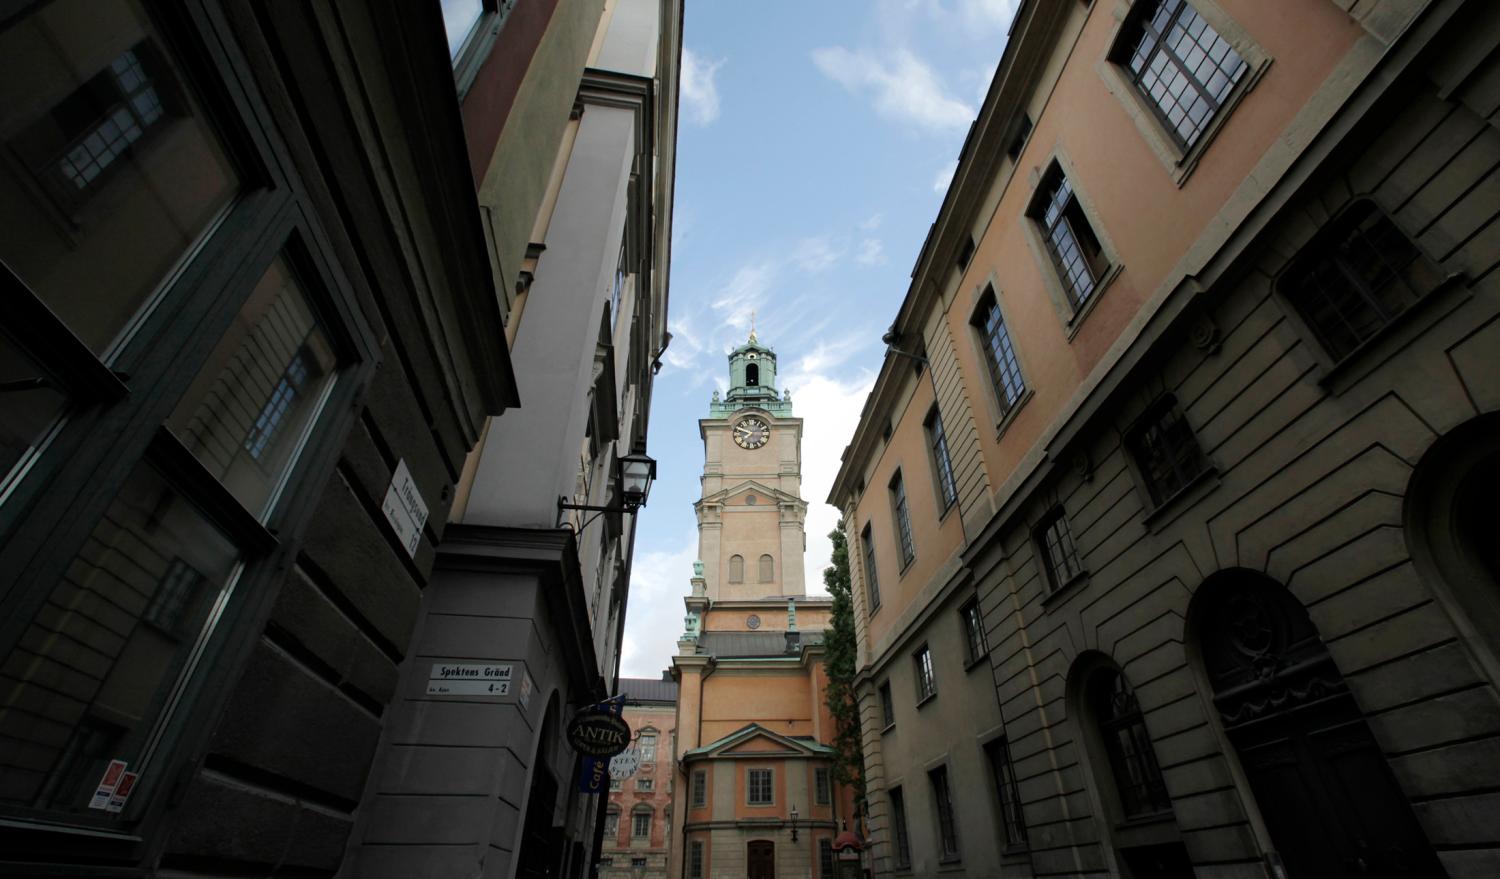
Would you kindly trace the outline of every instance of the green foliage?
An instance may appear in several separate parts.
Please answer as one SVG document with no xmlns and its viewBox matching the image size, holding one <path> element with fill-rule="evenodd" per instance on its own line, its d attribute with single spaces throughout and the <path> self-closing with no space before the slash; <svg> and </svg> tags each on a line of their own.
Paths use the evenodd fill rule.
<svg viewBox="0 0 1500 879">
<path fill-rule="evenodd" d="M 833 546 L 832 565 L 824 569 L 824 582 L 833 599 L 831 626 L 824 634 L 825 666 L 829 681 L 826 693 L 826 704 L 835 720 L 835 736 L 833 745 L 837 753 L 834 770 L 835 776 L 840 783 L 853 786 L 857 802 L 864 799 L 862 740 L 854 681 L 856 672 L 857 650 L 847 543 L 841 522 L 829 535 Z"/>
</svg>

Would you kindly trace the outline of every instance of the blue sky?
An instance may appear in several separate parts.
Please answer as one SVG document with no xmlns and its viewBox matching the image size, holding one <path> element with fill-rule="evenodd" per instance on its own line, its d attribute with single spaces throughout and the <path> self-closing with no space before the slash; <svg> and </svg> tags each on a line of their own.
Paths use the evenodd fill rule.
<svg viewBox="0 0 1500 879">
<path fill-rule="evenodd" d="M 639 522 L 621 675 L 653 678 L 669 665 L 680 632 L 697 538 L 692 502 L 698 497 L 703 450 L 697 427 L 714 389 L 727 387 L 727 352 L 746 338 L 754 310 L 758 337 L 778 353 L 780 387 L 791 390 L 796 414 L 804 419 L 804 498 L 809 502 L 806 572 L 810 592 L 820 592 L 837 512 L 824 501 L 884 353 L 880 340 L 907 289 L 911 267 L 940 205 L 960 147 L 1001 54 L 1017 0 L 769 0 L 759 3 L 701 0 L 687 3 L 668 325 L 674 336 L 655 386 L 648 452 L 659 461 L 659 475 Z"/>
</svg>

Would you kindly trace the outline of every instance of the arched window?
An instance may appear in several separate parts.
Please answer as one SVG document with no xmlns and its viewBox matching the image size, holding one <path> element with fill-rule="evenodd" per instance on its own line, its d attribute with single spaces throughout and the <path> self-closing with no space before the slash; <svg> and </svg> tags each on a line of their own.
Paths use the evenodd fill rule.
<svg viewBox="0 0 1500 879">
<path fill-rule="evenodd" d="M 768 583 L 773 582 L 775 578 L 773 557 L 767 553 L 760 556 L 759 565 L 759 582 L 764 583 Z"/>
<path fill-rule="evenodd" d="M 752 363 L 746 366 L 745 375 L 747 387 L 754 387 L 758 386 L 759 370 L 757 365 Z"/>
<path fill-rule="evenodd" d="M 603 832 L 605 837 L 609 838 L 617 836 L 618 830 L 620 811 L 617 807 L 611 806 L 606 815 L 605 823 Z"/>
<path fill-rule="evenodd" d="M 731 556 L 729 563 L 729 582 L 734 583 L 739 583 L 743 582 L 744 576 L 744 558 L 740 555 L 736 554 Z"/>
<path fill-rule="evenodd" d="M 1135 693 L 1122 672 L 1115 667 L 1102 667 L 1093 673 L 1087 685 L 1086 697 L 1093 720 L 1098 726 L 1124 817 L 1128 818 L 1170 810 L 1170 800 Z"/>
</svg>

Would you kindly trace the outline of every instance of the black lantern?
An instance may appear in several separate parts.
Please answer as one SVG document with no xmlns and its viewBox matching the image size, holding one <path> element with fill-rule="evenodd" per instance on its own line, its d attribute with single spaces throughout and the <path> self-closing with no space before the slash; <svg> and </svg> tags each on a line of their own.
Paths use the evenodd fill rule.
<svg viewBox="0 0 1500 879">
<path fill-rule="evenodd" d="M 798 812 L 796 806 L 793 804 L 790 810 L 791 832 L 791 842 L 798 842 Z"/>
<path fill-rule="evenodd" d="M 562 523 L 564 510 L 582 510 L 603 513 L 634 513 L 645 504 L 656 475 L 656 461 L 641 451 L 636 451 L 617 460 L 621 502 L 616 505 L 605 506 L 570 503 L 564 496 L 558 496 L 558 526 Z"/>
</svg>

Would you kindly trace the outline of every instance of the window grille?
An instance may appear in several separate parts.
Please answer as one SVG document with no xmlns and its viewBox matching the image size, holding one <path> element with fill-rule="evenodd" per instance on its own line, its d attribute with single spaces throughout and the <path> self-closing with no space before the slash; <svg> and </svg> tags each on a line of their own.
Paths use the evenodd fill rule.
<svg viewBox="0 0 1500 879">
<path fill-rule="evenodd" d="M 831 841 L 827 838 L 820 838 L 818 843 L 819 849 L 819 879 L 835 879 L 836 875 L 835 868 L 835 859 Z"/>
<path fill-rule="evenodd" d="M 702 807 L 706 805 L 706 770 L 695 770 L 693 774 L 692 791 L 692 805 L 695 807 Z"/>
<path fill-rule="evenodd" d="M 883 727 L 889 727 L 894 725 L 894 708 L 890 683 L 887 681 L 880 685 L 879 692 L 882 715 Z"/>
<path fill-rule="evenodd" d="M 861 534 L 861 542 L 864 558 L 864 571 L 870 607 L 871 614 L 878 610 L 881 604 L 873 541 L 871 525 L 867 523 Z"/>
<path fill-rule="evenodd" d="M 958 859 L 960 855 L 956 819 L 954 814 L 946 767 L 940 767 L 929 772 L 929 776 L 938 820 L 941 861 L 949 861 Z"/>
<path fill-rule="evenodd" d="M 956 488 L 952 465 L 942 420 L 939 411 L 934 407 L 927 420 L 926 425 L 936 471 L 940 495 L 944 510 L 950 507 L 957 499 Z"/>
<path fill-rule="evenodd" d="M 1129 72 L 1130 78 L 1175 139 L 1185 149 L 1193 147 L 1249 65 L 1212 26 L 1207 23 L 1187 0 L 1139 0 L 1130 13 L 1114 60 Z"/>
<path fill-rule="evenodd" d="M 749 769 L 747 775 L 748 801 L 750 805 L 770 805 L 774 802 L 773 787 L 773 774 L 771 769 Z"/>
<path fill-rule="evenodd" d="M 936 694 L 934 673 L 930 649 L 925 644 L 913 655 L 915 668 L 918 697 L 919 702 Z"/>
<path fill-rule="evenodd" d="M 829 768 L 815 768 L 815 803 L 819 805 L 827 805 L 831 803 L 831 777 Z"/>
<path fill-rule="evenodd" d="M 1070 305 L 1076 310 L 1082 307 L 1092 295 L 1108 266 L 1101 243 L 1086 216 L 1069 180 L 1058 165 L 1054 164 L 1042 184 L 1031 215 L 1042 227 L 1045 243 Z"/>
<path fill-rule="evenodd" d="M 689 879 L 703 879 L 704 871 L 704 849 L 703 842 L 695 840 L 690 843 L 689 866 Z"/>
<path fill-rule="evenodd" d="M 1081 575 L 1083 571 L 1064 511 L 1060 507 L 1053 510 L 1043 521 L 1036 531 L 1036 539 L 1042 558 L 1043 565 L 1052 590 L 1059 589 Z"/>
<path fill-rule="evenodd" d="M 1170 808 L 1170 800 L 1138 702 L 1133 690 L 1121 672 L 1111 669 L 1096 673 L 1091 685 L 1091 705 L 1099 726 L 1125 818 L 1162 812 Z"/>
<path fill-rule="evenodd" d="M 960 613 L 964 629 L 969 663 L 977 662 L 987 651 L 984 634 L 982 618 L 977 600 L 972 600 L 961 608 Z"/>
<path fill-rule="evenodd" d="M 632 816 L 632 836 L 636 838 L 644 838 L 649 837 L 653 814 L 649 811 L 637 811 Z"/>
<path fill-rule="evenodd" d="M 1185 487 L 1205 469 L 1206 463 L 1192 430 L 1170 396 L 1155 404 L 1128 438 L 1128 444 L 1138 464 L 1154 504 L 1160 504 Z"/>
<path fill-rule="evenodd" d="M 1015 776 L 1006 740 L 1002 737 L 986 746 L 999 802 L 1002 830 L 1007 847 L 1021 847 L 1027 844 L 1027 833 Z"/>
<path fill-rule="evenodd" d="M 901 473 L 897 471 L 889 486 L 895 515 L 899 542 L 904 566 L 914 561 L 915 551 L 908 506 Z"/>
<path fill-rule="evenodd" d="M 619 811 L 609 811 L 606 816 L 604 830 L 605 837 L 615 837 L 618 833 L 619 816 Z"/>
<path fill-rule="evenodd" d="M 899 787 L 892 787 L 890 791 L 891 818 L 895 847 L 894 855 L 895 865 L 899 868 L 911 867 L 911 852 L 906 820 L 903 790 Z"/>
<path fill-rule="evenodd" d="M 1008 412 L 1017 405 L 1026 388 L 1015 351 L 994 292 L 990 289 L 982 299 L 972 322 L 982 336 L 984 356 L 1000 407 L 1002 415 Z"/>
</svg>

